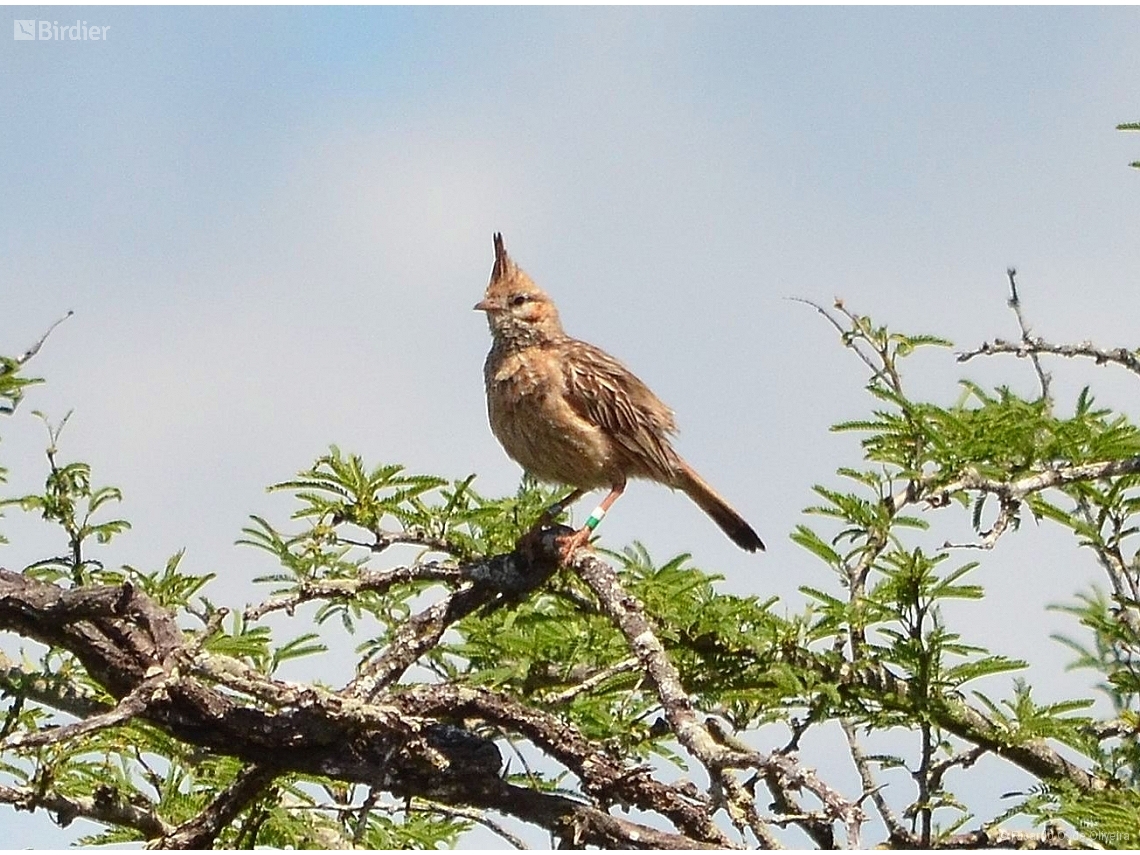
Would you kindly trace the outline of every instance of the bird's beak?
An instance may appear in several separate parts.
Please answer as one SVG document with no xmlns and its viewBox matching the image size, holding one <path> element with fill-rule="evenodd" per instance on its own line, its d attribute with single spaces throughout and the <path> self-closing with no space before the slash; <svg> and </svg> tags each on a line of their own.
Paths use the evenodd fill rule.
<svg viewBox="0 0 1140 855">
<path fill-rule="evenodd" d="M 492 308 L 491 304 L 487 300 L 483 300 L 473 306 L 473 310 L 486 312 L 491 310 Z"/>
</svg>

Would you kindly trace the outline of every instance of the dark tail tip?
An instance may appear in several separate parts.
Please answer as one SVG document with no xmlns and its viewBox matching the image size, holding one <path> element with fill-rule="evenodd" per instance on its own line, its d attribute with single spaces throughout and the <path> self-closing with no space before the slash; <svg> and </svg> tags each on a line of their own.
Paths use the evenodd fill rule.
<svg viewBox="0 0 1140 855">
<path fill-rule="evenodd" d="M 726 533 L 734 543 L 743 549 L 749 552 L 766 551 L 765 545 L 759 536 L 748 524 L 741 521 L 741 525 L 733 527 L 731 531 L 726 530 Z"/>
<path fill-rule="evenodd" d="M 765 551 L 765 545 L 753 528 L 706 482 L 686 463 L 682 461 L 678 473 L 678 479 L 673 485 L 682 489 L 721 529 L 737 546 L 749 552 Z"/>
</svg>

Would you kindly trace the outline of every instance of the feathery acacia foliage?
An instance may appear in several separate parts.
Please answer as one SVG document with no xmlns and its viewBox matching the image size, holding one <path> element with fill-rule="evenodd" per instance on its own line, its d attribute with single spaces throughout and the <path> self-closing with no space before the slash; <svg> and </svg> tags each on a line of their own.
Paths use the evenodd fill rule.
<svg viewBox="0 0 1140 855">
<path fill-rule="evenodd" d="M 1042 356 L 1087 358 L 1140 371 L 1137 351 L 1050 344 L 1027 335 L 957 355 L 960 362 L 1007 354 L 1031 360 L 1041 385 L 1034 398 L 964 380 L 956 394 L 925 395 L 905 382 L 906 361 L 919 351 L 950 356 L 944 339 L 896 333 L 838 304 L 819 309 L 869 371 L 870 415 L 833 428 L 860 436 L 864 458 L 823 486 L 791 539 L 832 572 L 831 584 L 802 587 L 802 609 L 760 596 L 729 595 L 685 554 L 658 563 L 641 544 L 558 562 L 552 535 L 524 536 L 555 496 L 527 481 L 509 498 L 484 497 L 470 477 L 451 480 L 375 464 L 333 447 L 308 469 L 270 489 L 291 494 L 295 510 L 286 522 L 253 515 L 240 542 L 266 553 L 265 599 L 240 609 L 208 600 L 210 576 L 190 573 L 178 552 L 159 570 L 106 566 L 88 556 L 91 542 L 112 545 L 128 523 L 113 516 L 120 492 L 97 485 L 87 463 L 65 462 L 53 427 L 43 492 L 2 500 L 5 508 L 39 515 L 59 528 L 61 549 L 26 568 L 0 569 L 0 804 L 95 823 L 81 844 L 141 841 L 165 848 L 271 846 L 399 848 L 456 845 L 479 823 L 509 842 L 658 848 L 888 845 L 937 848 L 1129 846 L 1140 845 L 1140 562 L 1133 544 L 1140 498 L 1140 433 L 1127 416 L 1097 405 L 1089 386 L 1070 402 L 1056 401 Z M 1072 616 L 1074 665 L 1097 672 L 1109 713 L 1097 714 L 1091 698 L 1044 703 L 1019 674 L 1026 664 L 985 647 L 946 615 L 955 601 L 983 609 L 989 558 L 1027 517 L 1065 527 L 1107 576 L 1107 589 L 1079 592 L 1059 609 Z M 280 678 L 283 663 L 331 656 L 333 635 L 348 632 L 358 643 L 355 677 L 343 687 Z M 999 804 L 980 809 L 969 796 L 982 759 L 1018 768 L 1035 783 Z M 32 381 L 21 374 L 26 358 L 0 360 L 0 402 L 10 415 Z M 843 734 L 846 758 L 809 758 L 808 744 L 820 732 Z M 933 528 L 967 521 L 973 540 L 931 548 Z M 890 754 L 864 749 L 886 737 Z"/>
</svg>

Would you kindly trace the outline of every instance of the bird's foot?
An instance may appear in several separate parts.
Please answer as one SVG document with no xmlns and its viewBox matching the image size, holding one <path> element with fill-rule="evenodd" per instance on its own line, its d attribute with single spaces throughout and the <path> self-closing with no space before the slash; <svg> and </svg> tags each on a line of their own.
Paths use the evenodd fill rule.
<svg viewBox="0 0 1140 855">
<path fill-rule="evenodd" d="M 564 561 L 566 553 L 562 549 L 563 542 L 577 534 L 565 525 L 544 523 L 540 520 L 528 530 L 516 541 L 515 549 L 529 561 L 544 560 L 550 560 L 552 552 L 557 549 L 560 560 Z"/>
<path fill-rule="evenodd" d="M 561 558 L 564 563 L 568 563 L 575 552 L 580 548 L 589 544 L 590 538 L 593 533 L 592 528 L 586 526 L 570 534 L 559 538 L 558 543 Z"/>
</svg>

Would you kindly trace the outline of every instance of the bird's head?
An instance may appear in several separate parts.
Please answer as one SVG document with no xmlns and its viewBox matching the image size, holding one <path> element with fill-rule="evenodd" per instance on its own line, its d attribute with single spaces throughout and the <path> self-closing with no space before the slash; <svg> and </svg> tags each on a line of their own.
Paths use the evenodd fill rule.
<svg viewBox="0 0 1140 855">
<path fill-rule="evenodd" d="M 506 342 L 526 346 L 543 342 L 564 335 L 557 310 L 553 302 L 506 253 L 501 233 L 494 234 L 495 262 L 483 300 L 475 305 L 473 309 L 485 312 L 493 335 Z"/>
</svg>

